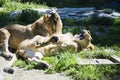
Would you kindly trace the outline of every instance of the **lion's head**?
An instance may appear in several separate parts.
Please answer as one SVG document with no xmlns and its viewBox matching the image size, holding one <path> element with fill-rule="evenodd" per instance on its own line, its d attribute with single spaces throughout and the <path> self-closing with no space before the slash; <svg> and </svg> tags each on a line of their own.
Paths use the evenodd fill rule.
<svg viewBox="0 0 120 80">
<path fill-rule="evenodd" d="M 77 39 L 82 40 L 84 40 L 82 39 L 89 41 L 93 40 L 92 39 L 91 35 L 89 30 L 83 30 L 81 34 L 73 36 Z"/>
<path fill-rule="evenodd" d="M 74 40 L 78 45 L 78 51 L 80 51 L 80 50 L 88 48 L 88 46 L 92 44 L 91 42 L 92 38 L 90 34 L 90 31 L 88 30 L 83 30 L 82 33 L 83 34 L 77 35 L 74 36 Z"/>
<path fill-rule="evenodd" d="M 39 19 L 35 22 L 32 24 L 32 28 L 34 31 L 33 30 L 34 34 L 42 35 L 43 36 L 47 36 L 51 35 L 55 33 L 62 33 L 62 23 L 61 19 L 59 15 L 56 11 L 53 11 L 49 14 L 45 14 L 41 17 L 39 18 L 41 19 Z"/>
<path fill-rule="evenodd" d="M 83 39 L 90 41 L 92 40 L 92 38 L 90 34 L 90 31 L 88 30 L 83 30 L 82 34 L 81 38 L 82 36 L 82 40 Z"/>
</svg>

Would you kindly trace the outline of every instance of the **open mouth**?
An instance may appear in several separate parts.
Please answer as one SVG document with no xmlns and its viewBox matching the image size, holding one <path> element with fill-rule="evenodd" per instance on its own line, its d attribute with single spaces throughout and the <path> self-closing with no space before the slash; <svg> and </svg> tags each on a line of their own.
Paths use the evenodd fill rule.
<svg viewBox="0 0 120 80">
<path fill-rule="evenodd" d="M 84 33 L 83 33 L 79 35 L 79 39 L 82 40 L 83 38 Z"/>
<path fill-rule="evenodd" d="M 79 35 L 78 37 L 81 41 L 84 37 L 85 32 L 84 31 L 80 34 Z"/>
</svg>

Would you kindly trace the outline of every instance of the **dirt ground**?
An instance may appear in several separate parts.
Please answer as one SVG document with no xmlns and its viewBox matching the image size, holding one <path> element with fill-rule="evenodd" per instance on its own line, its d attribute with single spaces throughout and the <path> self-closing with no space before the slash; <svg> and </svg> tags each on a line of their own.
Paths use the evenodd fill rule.
<svg viewBox="0 0 120 80">
<path fill-rule="evenodd" d="M 61 73 L 49 74 L 44 74 L 46 73 L 42 70 L 34 70 L 36 69 L 30 70 L 25 70 L 22 68 L 14 67 L 15 72 L 12 74 L 10 74 L 3 72 L 3 68 L 8 62 L 8 61 L 4 59 L 4 58 L 0 56 L 0 80 L 72 80 L 69 76 L 65 76 L 65 75 Z"/>
</svg>

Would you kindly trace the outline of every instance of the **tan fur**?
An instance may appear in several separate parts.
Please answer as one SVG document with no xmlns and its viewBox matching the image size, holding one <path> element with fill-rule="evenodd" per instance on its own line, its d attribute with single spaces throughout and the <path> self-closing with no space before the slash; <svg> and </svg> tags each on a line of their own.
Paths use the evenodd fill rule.
<svg viewBox="0 0 120 80">
<path fill-rule="evenodd" d="M 79 47 L 78 46 L 79 49 L 78 50 L 88 49 L 89 50 L 93 50 L 94 48 L 93 44 L 91 42 L 92 38 L 89 31 L 85 30 L 82 32 L 84 33 L 83 38 L 85 39 L 80 40 L 76 38 L 73 40 L 78 43 Z"/>
<path fill-rule="evenodd" d="M 18 45 L 24 40 L 26 39 L 30 39 L 34 37 L 36 35 L 46 36 L 50 36 L 57 33 L 62 33 L 62 23 L 60 17 L 57 12 L 55 12 L 51 14 L 46 14 L 41 17 L 39 18 L 41 19 L 39 19 L 32 24 L 27 26 L 19 25 L 18 24 L 8 25 L 0 29 L 0 43 L 1 43 L 4 50 L 3 54 L 6 56 L 11 55 L 12 57 L 12 53 L 8 50 L 8 46 L 13 47 L 11 48 L 17 49 Z"/>
</svg>

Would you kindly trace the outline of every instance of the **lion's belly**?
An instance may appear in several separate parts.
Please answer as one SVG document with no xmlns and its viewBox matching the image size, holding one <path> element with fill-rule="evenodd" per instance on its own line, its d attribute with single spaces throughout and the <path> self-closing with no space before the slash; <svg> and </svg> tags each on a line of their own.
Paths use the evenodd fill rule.
<svg viewBox="0 0 120 80">
<path fill-rule="evenodd" d="M 9 42 L 10 47 L 15 48 L 13 49 L 17 49 L 18 46 L 22 40 L 22 39 L 11 38 Z"/>
</svg>

